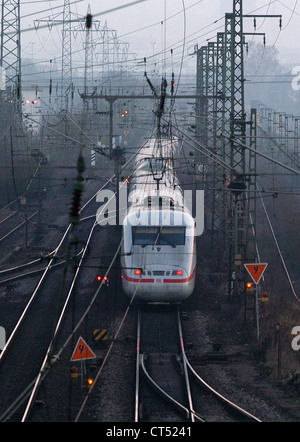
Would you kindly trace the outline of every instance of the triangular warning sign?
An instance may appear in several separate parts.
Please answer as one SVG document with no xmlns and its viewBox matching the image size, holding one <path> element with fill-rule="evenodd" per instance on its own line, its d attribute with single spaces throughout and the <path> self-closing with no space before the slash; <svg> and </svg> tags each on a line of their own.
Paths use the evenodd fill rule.
<svg viewBox="0 0 300 442">
<path fill-rule="evenodd" d="M 78 341 L 75 347 L 74 351 L 70 360 L 74 362 L 75 361 L 88 360 L 92 359 L 96 359 L 96 355 L 95 354 L 84 340 L 82 337 L 79 337 Z"/>
<path fill-rule="evenodd" d="M 255 284 L 258 284 L 264 273 L 268 265 L 269 264 L 254 263 L 256 264 L 245 264 L 245 267 Z"/>
</svg>

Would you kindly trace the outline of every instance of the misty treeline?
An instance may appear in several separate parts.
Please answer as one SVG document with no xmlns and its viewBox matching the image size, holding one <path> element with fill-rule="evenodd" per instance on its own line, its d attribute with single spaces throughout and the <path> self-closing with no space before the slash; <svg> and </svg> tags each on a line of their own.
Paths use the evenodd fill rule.
<svg viewBox="0 0 300 442">
<path fill-rule="evenodd" d="M 258 100 L 269 107 L 278 111 L 296 115 L 300 115 L 300 91 L 295 91 L 292 86 L 292 81 L 294 77 L 292 74 L 292 68 L 283 66 L 279 60 L 279 51 L 273 46 L 265 46 L 261 43 L 252 42 L 245 50 L 245 92 L 246 102 L 249 106 L 252 101 Z"/>
</svg>

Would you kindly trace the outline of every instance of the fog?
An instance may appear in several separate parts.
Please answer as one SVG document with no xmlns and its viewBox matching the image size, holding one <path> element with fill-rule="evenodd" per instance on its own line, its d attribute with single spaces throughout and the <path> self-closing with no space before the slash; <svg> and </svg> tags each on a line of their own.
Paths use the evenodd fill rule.
<svg viewBox="0 0 300 442">
<path fill-rule="evenodd" d="M 232 11 L 232 0 L 145 0 L 138 4 L 133 0 L 105 0 L 100 2 L 96 0 L 76 0 L 71 2 L 72 20 L 85 15 L 90 4 L 92 14 L 103 24 L 107 21 L 108 27 L 116 30 L 121 39 L 130 43 L 131 50 L 137 53 L 139 57 L 145 57 L 153 55 L 153 50 L 159 53 L 163 44 L 163 36 L 166 29 L 167 39 L 166 46 L 170 47 L 185 43 L 187 52 L 194 44 L 205 45 L 208 39 L 213 39 L 218 31 L 224 27 L 224 13 Z M 61 35 L 62 25 L 56 26 L 62 19 L 63 0 L 31 2 L 21 0 L 22 30 L 22 56 L 48 60 L 58 55 L 61 50 Z M 267 44 L 278 48 L 281 61 L 286 64 L 293 65 L 300 57 L 298 41 L 300 20 L 300 3 L 296 0 L 244 0 L 244 14 L 254 13 L 259 14 L 281 14 L 283 18 L 283 29 L 279 30 L 279 19 L 274 18 L 262 19 L 257 19 L 257 32 L 265 32 Z M 252 18 L 245 18 L 245 32 L 254 32 L 254 27 Z M 104 12 L 131 3 L 136 3 L 132 6 L 116 11 L 105 13 Z M 248 42 L 261 41 L 261 37 L 248 37 Z M 164 32 L 161 22 L 167 18 Z M 76 29 L 76 22 L 72 25 Z"/>
</svg>

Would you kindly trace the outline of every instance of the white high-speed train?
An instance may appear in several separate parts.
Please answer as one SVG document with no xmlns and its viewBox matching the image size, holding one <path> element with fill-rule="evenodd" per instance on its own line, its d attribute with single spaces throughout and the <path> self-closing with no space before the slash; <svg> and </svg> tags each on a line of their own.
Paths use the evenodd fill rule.
<svg viewBox="0 0 300 442">
<path fill-rule="evenodd" d="M 131 184 L 128 213 L 123 222 L 123 231 L 124 237 L 121 262 L 122 270 L 122 284 L 126 295 L 138 301 L 152 303 L 158 302 L 167 303 L 178 303 L 184 301 L 192 294 L 195 284 L 196 262 L 195 221 L 184 203 L 183 193 L 173 168 L 173 160 L 178 154 L 178 142 L 169 138 L 159 140 L 152 138 L 143 147 L 136 159 L 135 169 L 131 179 Z"/>
</svg>

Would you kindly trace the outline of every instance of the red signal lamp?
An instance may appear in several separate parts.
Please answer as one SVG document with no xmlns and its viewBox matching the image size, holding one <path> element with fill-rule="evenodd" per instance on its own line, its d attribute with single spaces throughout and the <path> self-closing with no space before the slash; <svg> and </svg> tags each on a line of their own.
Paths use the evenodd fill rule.
<svg viewBox="0 0 300 442">
<path fill-rule="evenodd" d="M 108 277 L 106 276 L 103 277 L 100 275 L 97 276 L 97 281 L 101 282 L 102 280 L 107 283 L 108 281 Z"/>
</svg>

